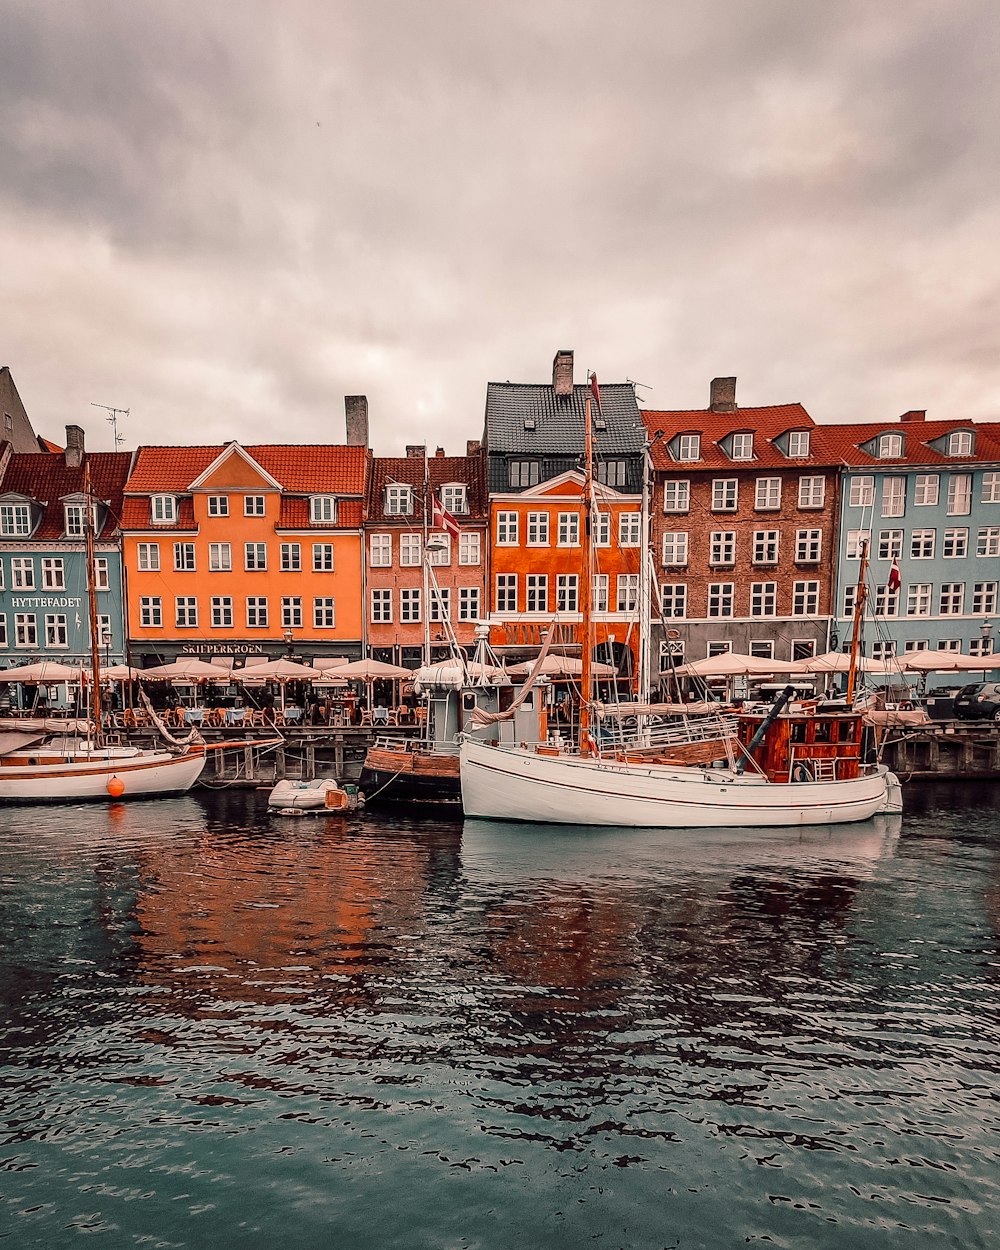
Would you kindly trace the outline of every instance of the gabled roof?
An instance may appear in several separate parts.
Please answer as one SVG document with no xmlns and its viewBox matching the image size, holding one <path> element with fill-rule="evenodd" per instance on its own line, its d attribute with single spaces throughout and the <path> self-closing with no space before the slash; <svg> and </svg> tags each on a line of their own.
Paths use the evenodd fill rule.
<svg viewBox="0 0 1000 1250">
<path fill-rule="evenodd" d="M 295 493 L 324 493 L 364 496 L 368 449 L 362 446 L 328 445 L 247 445 L 243 450 L 287 491 Z M 193 447 L 146 446 L 139 449 L 134 470 L 126 486 L 127 493 L 184 493 L 232 444 Z"/>
<path fill-rule="evenodd" d="M 421 456 L 406 457 L 374 457 L 367 506 L 367 519 L 378 523 L 403 521 L 407 518 L 385 513 L 385 486 L 392 484 L 410 485 L 415 495 L 421 499 L 424 485 L 425 463 L 432 492 L 436 495 L 443 484 L 464 483 L 467 487 L 467 512 L 458 520 L 480 520 L 486 516 L 487 500 L 484 462 L 482 456 L 432 456 L 425 459 Z M 415 502 L 413 514 L 422 516 L 422 510 Z"/>
<path fill-rule="evenodd" d="M 32 541 L 59 539 L 65 534 L 64 501 L 66 497 L 81 494 L 84 487 L 84 467 L 69 468 L 62 455 L 42 453 L 15 453 L 11 458 L 0 489 L 4 493 L 19 494 L 46 504 L 42 520 L 31 537 Z M 102 453 L 87 453 L 85 461 L 90 467 L 92 492 L 96 500 L 109 505 L 109 516 L 99 537 L 107 539 L 118 527 L 122 509 L 122 494 L 132 460 L 132 452 Z"/>
<path fill-rule="evenodd" d="M 571 394 L 557 397 L 553 385 L 490 382 L 487 389 L 486 410 L 486 442 L 490 454 L 545 455 L 559 454 L 568 455 L 583 452 L 585 404 L 591 393 L 589 385 L 575 384 Z M 592 418 L 603 417 L 605 429 L 594 428 L 595 453 L 600 456 L 642 454 L 645 436 L 641 414 L 631 384 L 600 384 L 601 412 L 592 404 Z"/>
<path fill-rule="evenodd" d="M 654 469 L 662 471 L 735 470 L 755 471 L 764 468 L 787 468 L 828 463 L 826 450 L 816 436 L 819 429 L 801 403 L 752 408 L 738 407 L 730 412 L 721 413 L 707 409 L 662 411 L 648 410 L 641 413 L 650 437 L 662 435 L 650 449 Z M 677 461 L 669 454 L 668 443 L 680 433 L 697 433 L 701 435 L 701 457 L 695 461 Z M 810 455 L 805 457 L 787 457 L 774 443 L 775 438 L 794 430 L 810 430 Z M 721 444 L 732 433 L 754 432 L 754 457 L 749 460 L 734 460 L 722 450 Z"/>
<path fill-rule="evenodd" d="M 849 467 L 867 467 L 891 472 L 893 466 L 921 465 L 959 468 L 972 466 L 980 462 L 1000 462 L 1000 422 L 917 421 L 820 426 L 825 447 L 836 462 Z M 975 433 L 974 453 L 967 456 L 948 455 L 928 445 L 952 433 L 971 430 Z M 903 456 L 882 459 L 862 449 L 862 445 L 870 443 L 883 434 L 899 434 L 903 436 Z"/>
</svg>

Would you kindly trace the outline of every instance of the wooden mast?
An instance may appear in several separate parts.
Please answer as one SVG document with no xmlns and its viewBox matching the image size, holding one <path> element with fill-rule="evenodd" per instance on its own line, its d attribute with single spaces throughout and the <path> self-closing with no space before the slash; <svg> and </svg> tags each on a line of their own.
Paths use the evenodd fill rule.
<svg viewBox="0 0 1000 1250">
<path fill-rule="evenodd" d="M 581 694 L 579 740 L 580 753 L 584 756 L 591 755 L 590 704 L 592 697 L 592 597 L 593 578 L 592 555 L 592 507 L 593 447 L 591 412 L 591 398 L 588 393 L 585 402 L 585 432 L 584 483 L 582 497 L 583 525 L 583 574 L 580 595 L 582 647 L 581 652 Z"/>
<path fill-rule="evenodd" d="M 102 740 L 102 713 L 100 679 L 100 639 L 98 633 L 98 618 L 96 601 L 94 511 L 91 483 L 89 460 L 84 465 L 85 519 L 84 529 L 85 536 L 86 579 L 91 650 L 91 688 L 90 709 L 95 744 L 100 745 Z"/>
<path fill-rule="evenodd" d="M 851 645 L 846 697 L 849 708 L 853 702 L 858 666 L 862 620 L 867 599 L 868 540 L 861 540 L 860 561 L 854 608 Z"/>
</svg>

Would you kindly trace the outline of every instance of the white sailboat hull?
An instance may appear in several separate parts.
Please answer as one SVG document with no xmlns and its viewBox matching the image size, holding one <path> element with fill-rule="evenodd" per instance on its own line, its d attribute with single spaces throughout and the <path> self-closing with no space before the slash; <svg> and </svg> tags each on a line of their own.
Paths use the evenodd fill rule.
<svg viewBox="0 0 1000 1250">
<path fill-rule="evenodd" d="M 468 739 L 462 743 L 460 756 L 463 809 L 467 817 L 579 825 L 661 828 L 785 827 L 846 823 L 866 820 L 877 813 L 898 810 L 898 781 L 883 766 L 857 779 L 775 784 L 756 774 L 737 775 L 730 769 L 679 767 L 586 759 L 577 756 L 537 754 L 532 749 L 485 746 Z"/>
<path fill-rule="evenodd" d="M 16 762 L 0 760 L 0 802 L 50 802 L 88 800 L 120 801 L 137 797 L 187 792 L 195 783 L 205 767 L 206 757 L 202 749 L 178 755 L 165 751 L 112 747 L 53 754 L 44 750 L 21 752 Z M 119 781 L 124 788 L 119 792 Z"/>
</svg>

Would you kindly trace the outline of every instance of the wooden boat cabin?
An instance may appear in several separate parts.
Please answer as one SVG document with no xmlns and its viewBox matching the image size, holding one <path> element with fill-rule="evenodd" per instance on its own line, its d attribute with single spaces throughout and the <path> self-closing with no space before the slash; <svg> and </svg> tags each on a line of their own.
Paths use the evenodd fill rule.
<svg viewBox="0 0 1000 1250">
<path fill-rule="evenodd" d="M 783 713 L 772 722 L 760 743 L 751 750 L 752 757 L 770 781 L 787 782 L 818 780 L 846 780 L 858 777 L 867 758 L 869 733 L 861 715 L 846 709 L 825 711 L 805 709 Z M 738 737 L 744 748 L 748 748 L 767 714 L 765 709 L 760 711 L 743 711 L 738 714 Z"/>
</svg>

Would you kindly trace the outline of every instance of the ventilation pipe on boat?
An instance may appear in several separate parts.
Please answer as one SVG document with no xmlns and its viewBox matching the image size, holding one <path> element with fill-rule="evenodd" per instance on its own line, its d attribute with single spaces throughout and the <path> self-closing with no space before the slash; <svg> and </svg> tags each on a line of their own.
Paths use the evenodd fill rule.
<svg viewBox="0 0 1000 1250">
<path fill-rule="evenodd" d="M 795 693 L 795 685 L 788 684 L 777 697 L 755 733 L 746 748 L 745 757 L 738 760 L 735 766 L 735 773 L 742 774 L 745 770 L 745 760 L 764 739 L 771 725 L 784 709 L 786 705 Z"/>
</svg>

